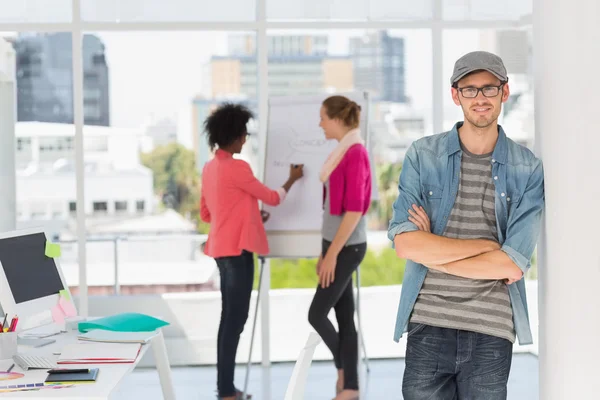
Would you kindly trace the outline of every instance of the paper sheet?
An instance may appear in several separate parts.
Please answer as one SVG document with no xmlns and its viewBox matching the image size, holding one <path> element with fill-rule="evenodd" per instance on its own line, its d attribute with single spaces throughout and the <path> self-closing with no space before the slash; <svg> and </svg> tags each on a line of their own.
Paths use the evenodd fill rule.
<svg viewBox="0 0 600 400">
<path fill-rule="evenodd" d="M 66 317 L 73 317 L 77 315 L 77 312 L 72 302 L 68 301 L 65 297 L 61 296 L 60 297 L 59 302 L 59 306 L 60 306 L 63 312 Z"/>
<path fill-rule="evenodd" d="M 52 318 L 55 323 L 63 324 L 65 319 L 65 314 L 60 304 L 56 304 L 52 309 L 51 311 L 52 315 Z"/>
</svg>

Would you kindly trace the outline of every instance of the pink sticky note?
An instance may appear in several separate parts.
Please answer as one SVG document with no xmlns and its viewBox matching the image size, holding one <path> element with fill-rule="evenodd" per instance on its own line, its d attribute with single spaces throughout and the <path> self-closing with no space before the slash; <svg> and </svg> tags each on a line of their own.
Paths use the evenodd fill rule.
<svg viewBox="0 0 600 400">
<path fill-rule="evenodd" d="M 65 315 L 64 311 L 58 303 L 57 305 L 53 307 L 51 311 L 53 320 L 56 323 L 64 323 Z"/>
<path fill-rule="evenodd" d="M 59 303 L 59 305 L 63 312 L 66 317 L 73 317 L 77 315 L 77 312 L 73 304 L 69 301 L 63 296 L 60 296 Z"/>
</svg>

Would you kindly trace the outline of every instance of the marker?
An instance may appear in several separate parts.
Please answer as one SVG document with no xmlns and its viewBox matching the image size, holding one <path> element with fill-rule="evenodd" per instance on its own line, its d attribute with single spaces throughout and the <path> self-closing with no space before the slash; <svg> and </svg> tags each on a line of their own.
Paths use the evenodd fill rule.
<svg viewBox="0 0 600 400">
<path fill-rule="evenodd" d="M 12 332 L 16 331 L 16 326 L 18 322 L 18 318 L 16 315 L 12 320 L 10 326 L 8 330 L 8 332 Z"/>
</svg>

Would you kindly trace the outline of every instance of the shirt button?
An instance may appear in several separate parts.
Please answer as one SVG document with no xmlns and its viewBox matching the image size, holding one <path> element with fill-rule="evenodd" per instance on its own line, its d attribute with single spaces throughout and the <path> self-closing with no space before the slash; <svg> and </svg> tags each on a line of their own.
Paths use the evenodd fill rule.
<svg viewBox="0 0 600 400">
<path fill-rule="evenodd" d="M 433 193 L 431 190 L 429 193 L 430 196 L 434 194 Z"/>
<path fill-rule="evenodd" d="M 495 163 L 497 161 L 494 159 L 492 159 L 492 163 Z"/>
<path fill-rule="evenodd" d="M 507 202 L 510 202 L 510 197 L 507 197 Z"/>
<path fill-rule="evenodd" d="M 501 196 L 504 197 L 505 195 L 505 193 L 501 193 Z"/>
<path fill-rule="evenodd" d="M 494 176 L 493 180 L 494 178 L 494 180 L 498 180 L 498 176 Z"/>
</svg>

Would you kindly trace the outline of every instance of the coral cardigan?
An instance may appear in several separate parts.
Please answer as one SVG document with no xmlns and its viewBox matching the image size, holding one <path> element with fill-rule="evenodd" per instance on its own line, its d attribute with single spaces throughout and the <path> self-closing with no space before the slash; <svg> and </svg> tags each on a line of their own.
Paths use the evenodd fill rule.
<svg viewBox="0 0 600 400">
<path fill-rule="evenodd" d="M 274 207 L 284 200 L 286 194 L 285 189 L 272 190 L 264 185 L 256 178 L 247 162 L 233 158 L 231 154 L 219 149 L 212 160 L 207 163 L 203 169 L 200 207 L 201 219 L 211 225 L 207 243 L 206 242 L 204 253 L 214 258 L 240 255 L 244 250 L 262 255 L 268 254 L 269 248 L 267 239 L 258 204 L 259 200 Z"/>
</svg>

